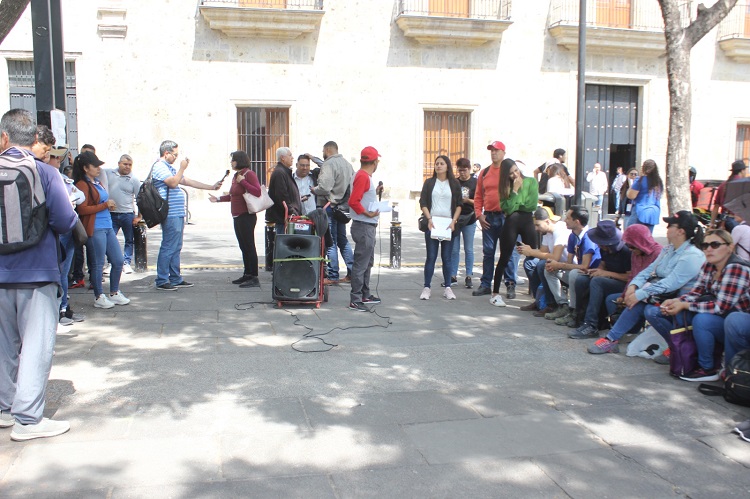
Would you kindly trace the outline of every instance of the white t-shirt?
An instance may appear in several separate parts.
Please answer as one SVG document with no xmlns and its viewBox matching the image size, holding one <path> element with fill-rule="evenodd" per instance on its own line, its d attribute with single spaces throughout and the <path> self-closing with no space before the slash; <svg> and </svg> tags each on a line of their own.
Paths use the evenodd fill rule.
<svg viewBox="0 0 750 499">
<path fill-rule="evenodd" d="M 546 248 L 549 253 L 553 253 L 555 246 L 562 245 L 563 247 L 563 252 L 559 261 L 566 262 L 568 256 L 567 243 L 572 230 L 568 229 L 564 221 L 561 220 L 555 223 L 553 232 L 543 235 L 541 244 L 543 249 Z"/>
<path fill-rule="evenodd" d="M 556 177 L 549 178 L 547 185 L 547 193 L 556 193 L 562 195 L 571 195 L 575 192 L 573 186 L 566 188 L 562 179 L 556 176 Z"/>
<path fill-rule="evenodd" d="M 449 180 L 447 179 L 443 181 L 436 179 L 435 185 L 432 192 L 431 201 L 431 208 L 430 212 L 431 216 L 446 217 L 450 218 L 454 215 L 451 211 L 451 198 L 452 198 Z"/>
<path fill-rule="evenodd" d="M 731 233 L 732 238 L 735 244 L 735 253 L 741 258 L 750 261 L 750 227 L 744 222 L 736 226 Z"/>
</svg>

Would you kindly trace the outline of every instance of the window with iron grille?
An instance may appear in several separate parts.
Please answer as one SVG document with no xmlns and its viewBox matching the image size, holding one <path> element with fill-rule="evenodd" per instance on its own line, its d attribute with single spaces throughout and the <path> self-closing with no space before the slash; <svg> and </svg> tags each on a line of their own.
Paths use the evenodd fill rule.
<svg viewBox="0 0 750 499">
<path fill-rule="evenodd" d="M 468 157 L 470 141 L 470 112 L 450 111 L 424 111 L 424 149 L 423 180 L 432 176 L 434 162 L 437 156 L 446 154 L 450 159 L 453 166 L 460 157 Z M 455 174 L 455 165 L 453 168 Z"/>
<path fill-rule="evenodd" d="M 596 0 L 596 26 L 622 28 L 631 28 L 631 0 Z"/>
<path fill-rule="evenodd" d="M 19 108 L 27 110 L 36 116 L 36 97 L 34 67 L 33 61 L 19 60 L 8 60 L 10 109 Z M 73 61 L 67 61 L 65 65 L 65 85 L 67 124 L 67 140 L 74 157 L 77 153 L 78 136 L 77 125 L 77 110 L 75 65 Z"/>
<path fill-rule="evenodd" d="M 750 124 L 737 125 L 737 132 L 736 151 L 735 158 L 743 160 L 746 164 L 750 164 Z"/>
<path fill-rule="evenodd" d="M 267 184 L 276 161 L 276 150 L 280 147 L 289 147 L 289 113 L 287 108 L 238 107 L 237 112 L 237 124 L 238 150 L 246 151 L 250 159 L 251 167 L 258 177 L 261 183 Z"/>
</svg>

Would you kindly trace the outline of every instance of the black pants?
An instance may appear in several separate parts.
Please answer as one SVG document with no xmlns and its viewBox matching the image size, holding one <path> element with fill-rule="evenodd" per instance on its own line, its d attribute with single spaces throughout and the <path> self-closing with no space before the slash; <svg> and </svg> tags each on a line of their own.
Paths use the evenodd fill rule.
<svg viewBox="0 0 750 499">
<path fill-rule="evenodd" d="M 244 269 L 244 275 L 258 276 L 258 259 L 254 237 L 254 232 L 257 221 L 257 214 L 245 213 L 233 218 L 234 228 L 238 243 L 242 253 Z"/>
<path fill-rule="evenodd" d="M 519 211 L 507 216 L 504 223 L 500 237 L 500 258 L 495 270 L 493 288 L 493 293 L 499 293 L 500 286 L 503 281 L 504 270 L 511 258 L 514 247 L 518 237 L 520 235 L 523 242 L 536 250 L 538 247 L 538 237 L 534 226 L 532 213 Z"/>
</svg>

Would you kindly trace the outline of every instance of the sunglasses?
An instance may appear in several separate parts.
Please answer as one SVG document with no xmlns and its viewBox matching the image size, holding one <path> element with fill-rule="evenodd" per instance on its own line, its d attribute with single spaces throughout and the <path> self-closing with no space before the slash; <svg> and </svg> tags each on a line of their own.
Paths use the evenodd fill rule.
<svg viewBox="0 0 750 499">
<path fill-rule="evenodd" d="M 705 242 L 700 244 L 700 248 L 705 251 L 709 248 L 709 247 L 713 249 L 717 249 L 724 245 L 729 245 L 729 243 L 723 242 L 713 241 L 709 243 Z"/>
<path fill-rule="evenodd" d="M 630 177 L 636 177 L 639 175 L 636 173 L 631 173 L 627 175 Z"/>
</svg>

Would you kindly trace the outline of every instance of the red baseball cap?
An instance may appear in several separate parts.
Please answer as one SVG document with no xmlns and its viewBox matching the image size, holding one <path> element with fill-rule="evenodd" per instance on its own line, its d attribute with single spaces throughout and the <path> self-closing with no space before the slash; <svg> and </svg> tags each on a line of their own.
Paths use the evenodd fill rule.
<svg viewBox="0 0 750 499">
<path fill-rule="evenodd" d="M 371 146 L 368 146 L 361 150 L 361 156 L 360 154 L 361 161 L 368 162 L 376 161 L 378 157 L 382 157 L 375 148 Z"/>
<path fill-rule="evenodd" d="M 495 149 L 498 150 L 506 151 L 505 145 L 500 141 L 494 141 L 488 145 L 487 148 L 489 150 Z"/>
</svg>

